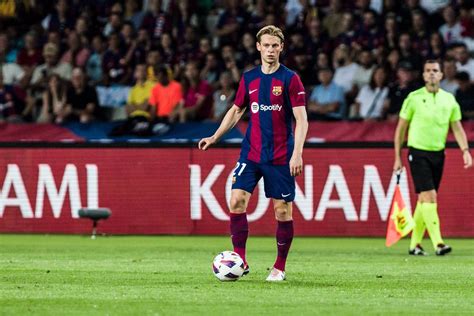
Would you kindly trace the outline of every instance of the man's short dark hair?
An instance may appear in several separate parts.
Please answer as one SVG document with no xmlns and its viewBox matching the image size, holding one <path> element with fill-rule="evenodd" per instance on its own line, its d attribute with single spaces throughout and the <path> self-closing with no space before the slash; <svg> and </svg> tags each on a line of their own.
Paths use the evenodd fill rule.
<svg viewBox="0 0 474 316">
<path fill-rule="evenodd" d="M 435 59 L 429 59 L 425 60 L 425 61 L 423 65 L 423 70 L 426 64 L 430 64 L 437 63 L 439 66 L 441 70 L 443 67 L 443 65 L 442 61 Z"/>
<path fill-rule="evenodd" d="M 468 73 L 464 71 L 456 73 L 455 77 L 453 77 L 457 80 L 458 80 L 462 82 L 468 82 L 470 81 L 470 77 Z"/>
</svg>

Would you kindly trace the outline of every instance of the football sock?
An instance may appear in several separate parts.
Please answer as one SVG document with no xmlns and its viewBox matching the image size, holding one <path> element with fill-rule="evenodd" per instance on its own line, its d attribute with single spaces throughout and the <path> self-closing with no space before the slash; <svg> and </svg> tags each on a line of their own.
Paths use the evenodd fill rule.
<svg viewBox="0 0 474 316">
<path fill-rule="evenodd" d="M 424 236 L 426 228 L 423 218 L 422 207 L 422 203 L 418 202 L 415 209 L 413 217 L 415 224 L 415 225 L 412 232 L 410 245 L 410 249 L 414 249 L 418 244 L 420 244 Z"/>
<path fill-rule="evenodd" d="M 284 271 L 287 257 L 293 238 L 294 232 L 293 225 L 293 221 L 287 221 L 283 222 L 278 220 L 277 232 L 276 230 L 277 252 L 278 252 L 276 262 L 275 260 L 274 268 Z"/>
<path fill-rule="evenodd" d="M 246 213 L 230 213 L 230 227 L 232 243 L 234 248 L 234 252 L 238 253 L 241 257 L 245 263 L 247 263 L 245 254 L 246 252 L 246 243 L 248 236 L 248 224 L 247 217 Z"/>
<path fill-rule="evenodd" d="M 440 224 L 437 209 L 437 203 L 422 203 L 422 212 L 425 224 L 432 242 L 435 249 L 436 249 L 437 245 L 444 243 L 442 239 L 440 229 Z"/>
</svg>

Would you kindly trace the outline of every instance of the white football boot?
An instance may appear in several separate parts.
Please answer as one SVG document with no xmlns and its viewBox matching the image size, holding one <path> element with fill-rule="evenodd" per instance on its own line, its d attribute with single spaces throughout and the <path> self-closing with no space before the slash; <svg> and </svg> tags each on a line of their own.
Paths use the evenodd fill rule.
<svg viewBox="0 0 474 316">
<path fill-rule="evenodd" d="M 275 268 L 272 268 L 272 269 L 269 275 L 266 279 L 266 281 L 276 282 L 283 281 L 286 279 L 285 272 Z"/>
</svg>

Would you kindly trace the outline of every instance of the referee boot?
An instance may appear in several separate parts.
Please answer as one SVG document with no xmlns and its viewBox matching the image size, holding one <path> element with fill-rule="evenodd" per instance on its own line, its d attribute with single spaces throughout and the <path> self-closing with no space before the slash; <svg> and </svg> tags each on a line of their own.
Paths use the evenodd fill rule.
<svg viewBox="0 0 474 316">
<path fill-rule="evenodd" d="M 449 253 L 453 250 L 452 249 L 449 245 L 442 244 L 438 244 L 437 248 L 436 249 L 436 255 L 439 256 L 444 256 L 444 255 Z"/>
<path fill-rule="evenodd" d="M 420 244 L 418 244 L 414 249 L 410 249 L 409 251 L 409 255 L 421 256 L 425 256 L 429 254 L 425 251 L 424 250 Z"/>
</svg>

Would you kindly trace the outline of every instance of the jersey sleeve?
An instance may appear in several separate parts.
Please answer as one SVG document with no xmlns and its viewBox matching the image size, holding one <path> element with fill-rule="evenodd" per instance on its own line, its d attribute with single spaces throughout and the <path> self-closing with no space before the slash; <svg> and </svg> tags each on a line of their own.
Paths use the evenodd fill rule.
<svg viewBox="0 0 474 316">
<path fill-rule="evenodd" d="M 413 116 L 414 108 L 414 103 L 410 95 L 404 100 L 399 116 L 401 116 L 399 117 L 408 121 L 412 121 L 411 120 Z"/>
<path fill-rule="evenodd" d="M 248 95 L 247 88 L 246 88 L 244 76 L 242 76 L 240 81 L 239 85 L 234 102 L 234 104 L 240 108 L 244 108 L 247 106 L 248 102 Z"/>
<path fill-rule="evenodd" d="M 289 86 L 289 97 L 291 104 L 292 107 L 305 106 L 306 104 L 306 96 L 304 87 L 298 75 L 296 74 L 291 78 Z"/>
<path fill-rule="evenodd" d="M 460 121 L 462 118 L 460 106 L 454 97 L 452 97 L 453 107 L 450 118 L 450 122 Z"/>
</svg>

